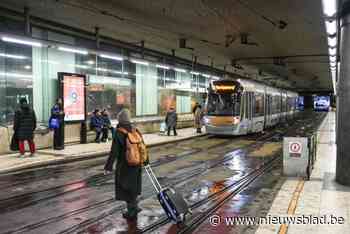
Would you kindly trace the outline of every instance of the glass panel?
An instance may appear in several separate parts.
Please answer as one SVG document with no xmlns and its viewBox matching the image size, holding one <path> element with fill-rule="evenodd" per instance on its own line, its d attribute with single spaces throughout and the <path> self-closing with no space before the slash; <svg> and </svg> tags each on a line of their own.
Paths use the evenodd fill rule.
<svg viewBox="0 0 350 234">
<path fill-rule="evenodd" d="M 153 66 L 147 66 L 136 64 L 136 116 L 149 115 L 156 115 L 158 112 L 158 89 L 157 72 L 157 68 Z"/>
<path fill-rule="evenodd" d="M 15 109 L 18 108 L 19 100 L 22 97 L 26 97 L 31 107 L 33 103 L 33 84 L 32 61 L 32 48 L 28 46 L 11 43 L 0 42 L 0 81 L 1 91 L 2 91 L 0 95 L 2 100 L 0 106 L 0 110 L 1 122 L 6 123 L 11 123 L 13 120 Z"/>
<path fill-rule="evenodd" d="M 263 116 L 264 114 L 264 110 L 263 95 L 261 94 L 255 94 L 254 97 L 255 97 L 254 112 L 254 117 L 256 117 Z"/>
</svg>

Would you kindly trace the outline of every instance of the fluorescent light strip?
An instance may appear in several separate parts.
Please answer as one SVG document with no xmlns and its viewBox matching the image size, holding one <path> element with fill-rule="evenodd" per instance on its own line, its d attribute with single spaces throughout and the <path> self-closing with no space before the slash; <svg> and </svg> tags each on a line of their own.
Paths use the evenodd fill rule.
<svg viewBox="0 0 350 234">
<path fill-rule="evenodd" d="M 42 44 L 41 43 L 27 40 L 18 39 L 10 37 L 8 37 L 4 36 L 3 38 L 2 36 L 2 40 L 6 42 L 16 43 L 20 44 L 33 46 L 36 47 L 42 47 Z"/>
<path fill-rule="evenodd" d="M 336 60 L 336 57 L 334 56 L 330 56 L 332 57 L 329 57 L 330 62 L 334 62 L 335 64 Z"/>
<path fill-rule="evenodd" d="M 323 9 L 324 15 L 328 16 L 330 17 L 335 15 L 337 7 L 336 2 L 336 0 L 322 0 Z"/>
<path fill-rule="evenodd" d="M 334 20 L 332 21 L 325 21 L 326 28 L 327 34 L 332 35 L 334 35 L 335 34 L 337 30 L 336 21 Z"/>
<path fill-rule="evenodd" d="M 328 43 L 329 47 L 336 47 L 337 43 L 337 37 L 328 37 Z"/>
<path fill-rule="evenodd" d="M 184 69 L 176 68 L 173 69 L 178 72 L 184 73 L 188 72 Z"/>
<path fill-rule="evenodd" d="M 207 74 L 203 74 L 203 72 L 201 75 L 207 78 L 210 78 L 211 76 Z"/>
<path fill-rule="evenodd" d="M 19 55 L 14 55 L 8 54 L 0 53 L 0 57 L 3 57 L 17 59 L 27 59 L 27 57 Z"/>
<path fill-rule="evenodd" d="M 330 66 L 333 67 L 337 66 L 336 65 L 336 63 L 334 62 L 330 62 Z"/>
<path fill-rule="evenodd" d="M 156 67 L 159 68 L 167 70 L 169 70 L 169 67 L 164 65 L 158 64 L 157 63 Z"/>
<path fill-rule="evenodd" d="M 190 73 L 194 75 L 199 75 L 199 73 L 197 72 L 191 71 Z"/>
<path fill-rule="evenodd" d="M 100 57 L 110 59 L 119 61 L 123 61 L 123 58 L 118 56 L 114 56 L 105 54 L 100 54 Z"/>
<path fill-rule="evenodd" d="M 147 66 L 149 65 L 149 63 L 145 61 L 136 60 L 132 59 L 133 60 L 129 60 L 133 63 L 142 65 Z"/>
<path fill-rule="evenodd" d="M 15 73 L 10 73 L 0 72 L 1 77 L 2 76 L 6 76 L 20 78 L 32 78 L 32 75 L 28 75 Z"/>
<path fill-rule="evenodd" d="M 212 79 L 219 80 L 220 78 L 221 77 L 213 76 L 212 75 Z"/>
<path fill-rule="evenodd" d="M 89 53 L 87 52 L 89 51 L 76 49 L 64 47 L 58 47 L 58 50 L 62 51 L 75 53 L 80 54 L 86 55 Z"/>
<path fill-rule="evenodd" d="M 336 48 L 329 48 L 329 55 L 331 56 L 335 56 L 336 54 Z"/>
</svg>

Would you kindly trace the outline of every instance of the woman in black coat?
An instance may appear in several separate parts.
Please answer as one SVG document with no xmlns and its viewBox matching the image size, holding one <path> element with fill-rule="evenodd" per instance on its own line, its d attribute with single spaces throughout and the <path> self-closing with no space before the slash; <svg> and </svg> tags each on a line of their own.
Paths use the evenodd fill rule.
<svg viewBox="0 0 350 234">
<path fill-rule="evenodd" d="M 107 161 L 104 169 L 106 173 L 112 172 L 113 168 L 114 162 L 117 161 L 116 165 L 115 176 L 115 196 L 116 200 L 126 201 L 127 205 L 127 212 L 123 213 L 123 217 L 127 219 L 137 219 L 137 213 L 141 210 L 137 204 L 137 196 L 141 194 L 142 180 L 142 174 L 140 166 L 129 166 L 126 160 L 126 139 L 127 135 L 118 130 L 118 128 L 124 128 L 130 133 L 132 129 L 132 126 L 130 122 L 130 118 L 128 112 L 122 112 L 118 117 L 119 124 L 118 124 L 116 133 L 113 139 L 111 150 Z"/>
<path fill-rule="evenodd" d="M 21 156 L 24 156 L 25 152 L 24 141 L 27 141 L 30 149 L 31 155 L 32 156 L 34 156 L 35 150 L 34 135 L 34 131 L 36 128 L 36 117 L 35 113 L 29 106 L 26 99 L 21 97 L 20 102 L 20 109 L 15 112 L 14 121 L 14 127 L 13 125 L 15 135 L 19 145 L 19 149 Z"/>
</svg>

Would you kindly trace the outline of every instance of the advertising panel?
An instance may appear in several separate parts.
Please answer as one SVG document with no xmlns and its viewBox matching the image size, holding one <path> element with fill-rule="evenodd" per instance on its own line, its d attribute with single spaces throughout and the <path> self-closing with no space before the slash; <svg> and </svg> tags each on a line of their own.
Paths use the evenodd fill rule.
<svg viewBox="0 0 350 234">
<path fill-rule="evenodd" d="M 61 92 L 62 96 L 65 115 L 65 122 L 80 121 L 84 121 L 85 119 L 85 80 L 85 76 L 77 74 L 59 73 L 60 80 L 62 85 L 61 86 Z"/>
</svg>

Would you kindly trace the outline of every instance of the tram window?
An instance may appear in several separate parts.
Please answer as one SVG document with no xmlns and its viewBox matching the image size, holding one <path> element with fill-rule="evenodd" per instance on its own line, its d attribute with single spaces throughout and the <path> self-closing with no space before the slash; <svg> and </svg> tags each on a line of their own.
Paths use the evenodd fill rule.
<svg viewBox="0 0 350 234">
<path fill-rule="evenodd" d="M 234 95 L 227 93 L 218 94 L 216 93 L 211 93 L 213 94 L 208 94 L 208 108 L 207 106 L 208 111 L 208 115 L 229 116 L 239 116 L 240 114 L 241 95 Z"/>
<path fill-rule="evenodd" d="M 255 99 L 254 106 L 254 117 L 256 117 L 263 116 L 264 114 L 264 110 L 263 95 L 261 94 L 255 94 L 254 97 L 255 97 L 254 101 Z"/>
</svg>

